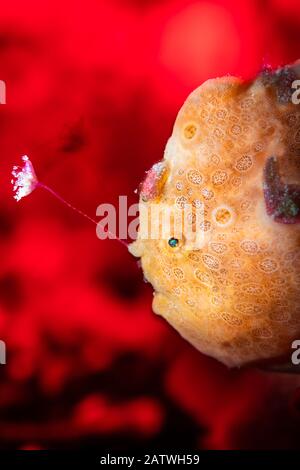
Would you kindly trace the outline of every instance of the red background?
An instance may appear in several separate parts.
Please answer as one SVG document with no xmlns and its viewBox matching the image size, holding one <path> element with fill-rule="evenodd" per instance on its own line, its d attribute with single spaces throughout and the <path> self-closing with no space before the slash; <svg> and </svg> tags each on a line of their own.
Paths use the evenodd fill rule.
<svg viewBox="0 0 300 470">
<path fill-rule="evenodd" d="M 295 389 L 298 379 L 250 370 L 231 371 L 194 350 L 151 311 L 152 287 L 143 282 L 142 273 L 135 260 L 115 241 L 99 241 L 93 227 L 40 189 L 18 204 L 11 198 L 10 177 L 11 166 L 26 152 L 30 156 L 41 179 L 92 216 L 101 202 L 116 203 L 119 195 L 128 195 L 130 202 L 136 202 L 135 190 L 147 169 L 161 157 L 177 113 L 187 95 L 207 78 L 229 74 L 253 77 L 265 64 L 278 65 L 299 59 L 300 5 L 298 0 L 143 0 L 44 0 L 12 1 L 0 4 L 0 78 L 7 84 L 7 104 L 0 107 L 0 337 L 7 344 L 7 365 L 0 366 L 0 448 L 69 448 L 106 446 L 110 449 L 149 446 L 157 449 L 162 446 L 219 449 L 297 447 L 300 409 Z"/>
</svg>

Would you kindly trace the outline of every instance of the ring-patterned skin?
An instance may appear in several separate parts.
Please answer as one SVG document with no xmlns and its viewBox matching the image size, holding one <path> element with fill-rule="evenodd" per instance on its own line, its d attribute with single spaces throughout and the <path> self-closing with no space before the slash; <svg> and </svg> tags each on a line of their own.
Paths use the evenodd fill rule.
<svg viewBox="0 0 300 470">
<path fill-rule="evenodd" d="M 293 103 L 294 81 L 300 78 L 300 65 L 294 64 L 274 71 L 267 69 L 251 82 L 229 77 L 208 80 L 190 95 L 177 116 L 172 135 L 167 144 L 163 160 L 149 171 L 141 188 L 140 203 L 148 207 L 152 204 L 178 205 L 182 210 L 186 204 L 203 209 L 203 222 L 196 228 L 203 231 L 204 242 L 200 249 L 185 240 L 145 239 L 139 235 L 130 247 L 131 253 L 140 258 L 144 275 L 154 288 L 153 311 L 164 317 L 185 338 L 203 353 L 214 357 L 228 366 L 238 366 L 266 359 L 278 358 L 289 353 L 292 341 L 300 335 L 300 105 Z"/>
</svg>

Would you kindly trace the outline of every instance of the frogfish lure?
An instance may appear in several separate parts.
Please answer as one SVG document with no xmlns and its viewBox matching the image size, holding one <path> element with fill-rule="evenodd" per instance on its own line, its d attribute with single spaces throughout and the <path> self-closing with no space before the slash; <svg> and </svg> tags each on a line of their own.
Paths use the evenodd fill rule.
<svg viewBox="0 0 300 470">
<path fill-rule="evenodd" d="M 51 188 L 38 180 L 32 163 L 27 155 L 22 156 L 23 166 L 14 166 L 12 172 L 12 176 L 11 183 L 13 187 L 14 198 L 19 201 L 24 197 L 29 195 L 37 188 L 42 188 L 48 192 L 62 203 L 71 209 L 87 219 L 91 222 L 97 225 L 98 223 L 97 221 L 76 207 L 71 204 L 59 194 Z M 116 240 L 122 244 L 127 247 L 127 243 L 123 240 L 119 238 L 114 234 L 107 231 L 110 235 L 111 238 Z"/>
<path fill-rule="evenodd" d="M 203 353 L 213 357 L 230 367 L 239 366 L 259 361 L 283 357 L 290 353 L 292 341 L 300 336 L 300 106 L 293 101 L 294 84 L 300 77 L 300 64 L 296 63 L 276 70 L 266 69 L 251 82 L 228 76 L 206 81 L 190 95 L 179 112 L 162 160 L 151 168 L 140 188 L 140 205 L 146 211 L 156 205 L 162 204 L 182 210 L 188 205 L 202 210 L 203 220 L 196 230 L 202 232 L 203 242 L 200 247 L 190 239 L 173 235 L 168 238 L 144 238 L 140 230 L 137 238 L 129 247 L 130 253 L 140 258 L 144 275 L 154 288 L 153 311 L 164 318 L 187 340 Z M 27 157 L 21 169 L 14 168 L 14 192 L 17 200 L 29 194 L 39 185 L 54 194 L 52 190 L 37 181 L 32 165 Z M 163 220 L 159 218 L 155 220 L 162 230 Z"/>
</svg>

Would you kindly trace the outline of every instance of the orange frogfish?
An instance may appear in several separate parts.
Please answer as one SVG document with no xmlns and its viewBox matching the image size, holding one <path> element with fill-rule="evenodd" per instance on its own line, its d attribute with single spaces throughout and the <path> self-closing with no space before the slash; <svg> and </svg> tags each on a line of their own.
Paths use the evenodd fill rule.
<svg viewBox="0 0 300 470">
<path fill-rule="evenodd" d="M 174 206 L 182 210 L 187 206 L 202 210 L 202 220 L 195 230 L 203 235 L 201 246 L 184 237 L 143 237 L 140 230 L 136 240 L 130 246 L 130 252 L 140 258 L 144 275 L 154 288 L 153 311 L 164 318 L 187 340 L 202 352 L 215 358 L 230 367 L 244 365 L 258 361 L 283 357 L 291 351 L 292 340 L 300 338 L 300 107 L 296 87 L 300 85 L 300 65 L 296 64 L 273 70 L 266 68 L 252 81 L 245 82 L 237 78 L 229 77 L 208 80 L 190 95 L 179 112 L 162 160 L 148 172 L 140 191 L 140 204 L 147 210 L 159 205 Z M 154 222 L 161 228 L 162 219 L 157 217 Z"/>
</svg>

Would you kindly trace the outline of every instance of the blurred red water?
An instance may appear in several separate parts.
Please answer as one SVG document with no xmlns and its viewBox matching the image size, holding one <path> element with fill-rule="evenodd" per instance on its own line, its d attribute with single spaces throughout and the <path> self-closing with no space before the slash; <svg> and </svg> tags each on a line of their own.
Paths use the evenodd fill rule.
<svg viewBox="0 0 300 470">
<path fill-rule="evenodd" d="M 7 344 L 7 364 L 0 367 L 0 448 L 94 447 L 165 446 L 199 448 L 227 448 L 296 447 L 299 410 L 286 399 L 298 384 L 297 379 L 268 376 L 253 370 L 230 371 L 194 350 L 151 311 L 152 288 L 143 282 L 142 273 L 134 259 L 114 241 L 99 241 L 92 226 L 39 190 L 16 205 L 11 196 L 10 177 L 11 166 L 26 152 L 30 156 L 42 180 L 93 217 L 100 202 L 117 203 L 119 195 L 128 195 L 129 202 L 136 202 L 135 190 L 149 167 L 161 157 L 177 113 L 188 93 L 208 78 L 230 74 L 251 77 L 265 64 L 278 65 L 299 59 L 300 9 L 298 0 L 205 0 L 125 0 L 29 1 L 11 0 L 0 7 L 0 78 L 7 84 L 7 104 L 0 107 L 0 256 L 0 337 Z"/>
</svg>

